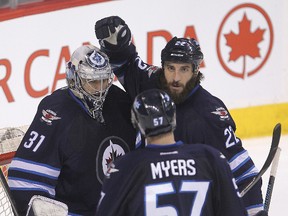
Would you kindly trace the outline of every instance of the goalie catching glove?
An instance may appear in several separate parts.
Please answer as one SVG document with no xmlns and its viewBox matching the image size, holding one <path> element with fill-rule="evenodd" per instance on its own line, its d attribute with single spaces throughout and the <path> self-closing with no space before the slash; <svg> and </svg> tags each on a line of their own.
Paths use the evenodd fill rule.
<svg viewBox="0 0 288 216">
<path fill-rule="evenodd" d="M 131 32 L 128 26 L 125 22 L 124 20 L 117 16 L 111 16 L 102 19 L 96 22 L 95 27 L 95 33 L 98 40 L 102 48 L 110 50 L 118 50 L 124 47 L 124 48 L 130 45 L 132 37 L 131 36 Z"/>
</svg>

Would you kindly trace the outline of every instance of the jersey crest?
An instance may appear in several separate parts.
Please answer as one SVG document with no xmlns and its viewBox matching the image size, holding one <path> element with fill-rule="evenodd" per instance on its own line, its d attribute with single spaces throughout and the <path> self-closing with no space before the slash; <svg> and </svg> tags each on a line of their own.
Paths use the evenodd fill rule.
<svg viewBox="0 0 288 216">
<path fill-rule="evenodd" d="M 113 167 L 115 159 L 122 156 L 128 152 L 130 151 L 130 149 L 128 145 L 124 140 L 119 137 L 115 136 L 110 136 L 112 137 L 108 137 L 102 141 L 99 147 L 97 154 L 96 161 L 97 177 L 98 181 L 102 184 L 105 177 L 109 177 L 110 173 L 116 171 Z"/>
<path fill-rule="evenodd" d="M 60 117 L 58 117 L 56 113 L 53 111 L 48 109 L 46 110 L 42 110 L 42 118 L 41 116 L 40 120 L 46 122 L 47 125 L 52 125 L 52 123 L 54 120 L 58 120 L 62 118 Z"/>
<path fill-rule="evenodd" d="M 217 110 L 210 112 L 216 115 L 218 115 L 220 120 L 224 121 L 229 119 L 228 111 L 224 108 L 222 107 L 217 108 L 215 109 Z"/>
</svg>

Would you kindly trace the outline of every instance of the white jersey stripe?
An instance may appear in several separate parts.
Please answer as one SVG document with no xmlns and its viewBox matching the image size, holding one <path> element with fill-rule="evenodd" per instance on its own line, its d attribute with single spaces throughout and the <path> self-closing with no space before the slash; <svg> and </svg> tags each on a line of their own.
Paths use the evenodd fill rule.
<svg viewBox="0 0 288 216">
<path fill-rule="evenodd" d="M 9 167 L 10 170 L 20 170 L 23 172 L 35 173 L 36 174 L 49 177 L 50 178 L 57 179 L 60 173 L 60 170 L 52 167 L 48 167 L 47 165 L 39 163 L 36 163 L 32 161 L 26 160 L 21 160 L 17 158 L 14 158 L 11 163 Z"/>
<path fill-rule="evenodd" d="M 232 172 L 241 167 L 243 163 L 244 164 L 246 161 L 250 160 L 250 157 L 247 151 L 245 151 L 247 150 L 243 151 L 238 155 L 234 158 L 231 160 L 233 161 L 229 161 L 230 169 L 231 167 Z"/>
<path fill-rule="evenodd" d="M 8 184 L 11 190 L 34 190 L 43 191 L 50 194 L 50 195 L 54 197 L 55 195 L 55 189 L 36 182 L 31 181 L 27 181 L 19 179 L 8 179 Z"/>
</svg>

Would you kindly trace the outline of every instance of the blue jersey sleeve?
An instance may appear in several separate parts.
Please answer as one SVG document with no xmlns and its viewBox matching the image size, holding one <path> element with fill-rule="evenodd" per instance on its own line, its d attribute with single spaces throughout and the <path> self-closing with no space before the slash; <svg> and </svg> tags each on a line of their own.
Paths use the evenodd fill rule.
<svg viewBox="0 0 288 216">
<path fill-rule="evenodd" d="M 54 198 L 55 194 L 55 187 L 57 183 L 57 180 L 60 174 L 61 160 L 59 150 L 60 152 L 59 144 L 63 138 L 57 131 L 57 127 L 63 127 L 60 120 L 62 117 L 60 108 L 52 105 L 48 106 L 46 102 L 50 98 L 46 98 L 39 104 L 38 109 L 33 121 L 27 131 L 20 144 L 15 156 L 10 164 L 8 176 L 8 183 L 20 212 L 24 214 L 26 212 L 30 198 L 35 194 L 43 195 L 44 196 Z"/>
</svg>

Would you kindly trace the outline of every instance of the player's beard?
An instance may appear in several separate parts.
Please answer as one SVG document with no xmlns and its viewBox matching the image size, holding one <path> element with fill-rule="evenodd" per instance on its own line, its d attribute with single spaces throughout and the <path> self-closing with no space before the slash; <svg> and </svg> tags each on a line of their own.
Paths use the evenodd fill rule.
<svg viewBox="0 0 288 216">
<path fill-rule="evenodd" d="M 195 85 L 197 82 L 197 76 L 193 75 L 189 81 L 187 82 L 185 86 L 183 84 L 174 82 L 167 83 L 163 72 L 160 76 L 160 84 L 162 89 L 167 92 L 176 104 L 179 104 L 185 101 L 187 97 L 195 86 Z M 178 92 L 171 91 L 170 86 L 174 85 L 182 86 L 184 90 L 180 93 L 176 93 Z"/>
</svg>

